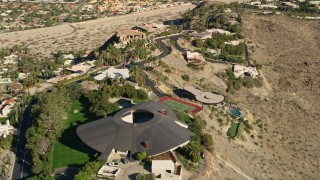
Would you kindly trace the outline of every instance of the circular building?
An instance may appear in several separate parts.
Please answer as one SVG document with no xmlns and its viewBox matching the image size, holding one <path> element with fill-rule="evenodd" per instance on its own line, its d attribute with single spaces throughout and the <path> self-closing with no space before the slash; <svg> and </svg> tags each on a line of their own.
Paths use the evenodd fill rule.
<svg viewBox="0 0 320 180">
<path fill-rule="evenodd" d="M 204 92 L 199 89 L 192 86 L 187 86 L 182 90 L 184 90 L 184 94 L 188 96 L 190 98 L 198 101 L 205 104 L 217 104 L 223 102 L 225 98 L 223 95 L 217 93 L 209 92 Z"/>
<path fill-rule="evenodd" d="M 191 138 L 192 134 L 183 123 L 179 122 L 173 110 L 168 106 L 160 102 L 146 102 L 130 108 L 122 109 L 113 116 L 108 117 L 82 125 L 77 128 L 77 133 L 81 140 L 90 147 L 101 153 L 99 159 L 107 159 L 112 152 L 122 154 L 128 154 L 129 156 L 142 151 L 146 151 L 148 156 L 154 156 L 169 151 L 187 144 Z"/>
</svg>

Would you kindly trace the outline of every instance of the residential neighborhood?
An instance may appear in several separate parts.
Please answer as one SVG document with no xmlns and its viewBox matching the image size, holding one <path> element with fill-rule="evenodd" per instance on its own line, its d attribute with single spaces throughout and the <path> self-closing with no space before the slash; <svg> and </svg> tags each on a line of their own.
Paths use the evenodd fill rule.
<svg viewBox="0 0 320 180">
<path fill-rule="evenodd" d="M 99 0 L 81 1 L 65 1 L 61 0 L 39 1 L 23 1 L 9 0 L 11 1 L 2 0 L 0 3 L 0 31 L 4 32 L 22 30 L 46 27 L 54 26 L 66 22 L 80 22 L 100 18 L 132 13 L 143 12 L 183 5 L 184 2 L 167 3 L 159 1 L 130 1 L 124 2 L 113 0 L 109 0 L 103 1 Z"/>
</svg>

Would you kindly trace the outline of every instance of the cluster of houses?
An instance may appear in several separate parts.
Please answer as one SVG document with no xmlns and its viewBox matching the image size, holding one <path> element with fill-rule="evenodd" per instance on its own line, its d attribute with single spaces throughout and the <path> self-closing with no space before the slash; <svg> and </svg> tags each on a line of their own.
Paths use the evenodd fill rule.
<svg viewBox="0 0 320 180">
<path fill-rule="evenodd" d="M 284 7 L 295 9 L 299 8 L 301 5 L 301 4 L 306 2 L 306 0 L 296 0 L 292 1 L 274 0 L 268 0 L 262 1 L 258 0 L 255 0 L 251 1 L 246 3 L 246 4 L 257 7 L 258 8 L 262 10 L 266 10 L 262 13 L 265 14 L 270 14 L 273 12 L 267 10 L 276 10 L 280 8 L 286 8 Z M 312 0 L 308 2 L 310 8 L 320 9 L 320 1 L 316 0 L 315 1 Z M 276 12 L 276 14 L 281 14 L 281 12 Z M 319 18 L 314 18 L 316 19 L 320 18 L 318 17 Z M 305 6 L 304 4 L 303 6 Z"/>
<path fill-rule="evenodd" d="M 3 138 L 15 132 L 15 128 L 14 127 L 10 125 L 8 118 L 9 118 L 10 113 L 16 109 L 17 101 L 17 95 L 19 95 L 22 90 L 22 86 L 20 83 L 14 82 L 11 81 L 10 78 L 0 78 L 0 119 L 4 120 L 7 119 L 3 125 L 0 121 L 0 139 Z"/>
<path fill-rule="evenodd" d="M 0 0 L 0 30 L 21 30 L 33 28 L 40 28 L 46 26 L 46 21 L 42 18 L 38 17 L 49 16 L 48 12 L 59 10 L 63 12 L 69 12 L 74 8 L 74 4 L 66 5 L 57 2 L 55 3 L 46 2 L 45 1 L 46 5 L 39 3 L 35 1 L 31 2 L 27 1 L 20 1 L 10 0 L 6 1 Z M 60 12 L 56 11 L 57 15 Z"/>
<path fill-rule="evenodd" d="M 14 110 L 15 105 L 17 100 L 17 96 L 18 96 L 22 93 L 23 85 L 17 81 L 24 79 L 27 75 L 23 73 L 19 73 L 16 81 L 13 80 L 6 75 L 9 70 L 11 70 L 16 67 L 18 56 L 15 54 L 10 54 L 12 55 L 7 56 L 2 59 L 0 59 L 1 63 L 0 68 L 0 118 L 8 118 L 9 115 L 12 110 Z"/>
<path fill-rule="evenodd" d="M 17 97 L 21 94 L 23 89 L 23 85 L 17 81 L 14 81 L 10 78 L 6 77 L 6 75 L 5 75 L 9 70 L 10 69 L 17 64 L 17 60 L 18 56 L 14 54 L 10 54 L 12 55 L 7 56 L 2 59 L 0 59 L 1 60 L 0 71 L 0 118 L 5 124 L 0 123 L 0 139 L 3 138 L 11 134 L 15 131 L 14 127 L 10 125 L 8 118 L 9 118 L 11 112 L 15 110 L 18 103 Z M 20 77 L 21 79 L 25 78 L 25 74 L 19 74 L 18 79 L 18 81 Z"/>
<path fill-rule="evenodd" d="M 126 14 L 132 12 L 137 12 L 146 11 L 164 8 L 180 5 L 184 4 L 184 2 L 178 2 L 167 4 L 169 3 L 164 3 L 160 1 L 151 0 L 145 1 L 139 1 L 135 0 L 129 1 L 106 0 L 101 1 L 99 0 L 90 0 L 86 5 L 82 7 L 82 11 L 91 11 L 89 12 L 98 11 L 98 13 L 101 13 L 107 12 L 110 14 Z"/>
</svg>

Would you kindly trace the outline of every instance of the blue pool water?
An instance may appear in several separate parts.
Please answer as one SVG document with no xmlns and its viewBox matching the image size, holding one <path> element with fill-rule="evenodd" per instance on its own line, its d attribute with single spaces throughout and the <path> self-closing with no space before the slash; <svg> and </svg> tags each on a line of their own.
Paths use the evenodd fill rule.
<svg viewBox="0 0 320 180">
<path fill-rule="evenodd" d="M 231 109 L 230 111 L 231 115 L 232 115 L 236 117 L 240 117 L 241 116 L 241 112 L 239 110 L 235 109 Z"/>
<path fill-rule="evenodd" d="M 133 106 L 133 105 L 130 100 L 124 99 L 119 99 L 117 102 L 118 104 L 124 108 L 129 108 Z"/>
</svg>

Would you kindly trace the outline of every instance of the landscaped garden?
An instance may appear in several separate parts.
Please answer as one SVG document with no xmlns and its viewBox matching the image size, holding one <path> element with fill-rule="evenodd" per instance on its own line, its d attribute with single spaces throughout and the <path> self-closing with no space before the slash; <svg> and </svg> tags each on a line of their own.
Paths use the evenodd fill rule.
<svg viewBox="0 0 320 180">
<path fill-rule="evenodd" d="M 76 132 L 76 128 L 78 124 L 87 121 L 94 120 L 94 117 L 87 112 L 85 106 L 78 100 L 72 101 L 72 107 L 68 115 L 68 118 L 65 125 L 66 129 L 62 134 L 60 138 L 54 143 L 52 168 L 56 168 L 70 166 L 80 166 L 89 161 L 93 157 L 96 152 L 84 144 L 79 138 Z"/>
</svg>

